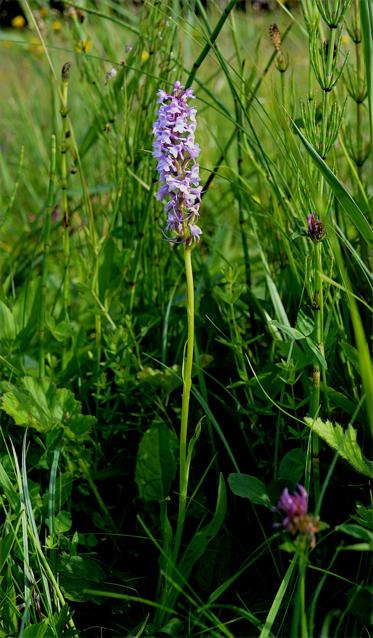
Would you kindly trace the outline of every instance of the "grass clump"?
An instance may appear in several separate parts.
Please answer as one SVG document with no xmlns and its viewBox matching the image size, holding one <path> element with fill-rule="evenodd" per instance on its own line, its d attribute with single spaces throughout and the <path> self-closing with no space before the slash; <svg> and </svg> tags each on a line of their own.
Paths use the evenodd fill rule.
<svg viewBox="0 0 373 638">
<path fill-rule="evenodd" d="M 372 144 L 371 11 L 368 0 L 302 1 L 294 8 L 280 4 L 272 14 L 244 12 L 236 0 L 220 5 L 200 2 L 86 3 L 84 9 L 67 2 L 61 12 L 24 0 L 22 18 L 1 31 L 4 127 L 0 163 L 1 184 L 0 323 L 1 445 L 0 636 L 214 636 L 302 636 L 370 636 L 371 598 L 372 505 L 368 479 L 372 478 L 373 376 L 371 357 Z M 172 242 L 163 237 L 167 214 L 156 196 L 159 186 L 153 147 L 153 128 L 159 107 L 157 92 L 189 89 L 195 94 L 200 192 L 194 203 L 168 186 L 182 225 L 168 224 Z M 184 148 L 183 161 L 171 169 L 173 179 L 187 181 L 192 162 Z"/>
</svg>

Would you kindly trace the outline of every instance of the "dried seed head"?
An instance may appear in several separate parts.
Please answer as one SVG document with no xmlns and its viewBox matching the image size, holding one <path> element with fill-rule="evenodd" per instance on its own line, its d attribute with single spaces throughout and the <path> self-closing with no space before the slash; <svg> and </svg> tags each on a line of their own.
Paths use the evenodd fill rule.
<svg viewBox="0 0 373 638">
<path fill-rule="evenodd" d="M 275 24 L 270 25 L 269 29 L 269 33 L 271 41 L 272 44 L 277 52 L 280 51 L 282 41 L 281 39 L 281 35 L 279 30 L 277 24 L 273 23 Z"/>
<path fill-rule="evenodd" d="M 71 67 L 71 63 L 69 62 L 67 62 L 63 65 L 61 75 L 63 83 L 64 82 L 68 82 L 69 80 Z"/>
</svg>

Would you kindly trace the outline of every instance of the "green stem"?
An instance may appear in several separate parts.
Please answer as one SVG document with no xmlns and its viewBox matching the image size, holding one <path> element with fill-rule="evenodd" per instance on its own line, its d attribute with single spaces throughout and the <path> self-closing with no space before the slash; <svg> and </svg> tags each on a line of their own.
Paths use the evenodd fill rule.
<svg viewBox="0 0 373 638">
<path fill-rule="evenodd" d="M 63 595 L 59 585 L 49 564 L 43 552 L 39 543 L 35 541 L 34 546 L 36 551 L 39 557 L 40 562 L 47 576 L 60 603 L 62 607 L 66 607 L 66 602 Z M 71 616 L 69 615 L 67 623 L 74 633 L 74 636 L 79 636 L 74 622 Z M 29 533 L 32 537 L 32 528 Z"/>
<path fill-rule="evenodd" d="M 188 484 L 187 451 L 187 435 L 190 397 L 192 382 L 193 349 L 194 345 L 194 292 L 193 275 L 191 253 L 192 255 L 192 247 L 185 245 L 184 255 L 187 290 L 187 314 L 188 330 L 186 350 L 186 356 L 184 361 L 183 376 L 183 387 L 180 438 L 179 489 L 179 507 L 174 549 L 174 560 L 176 561 L 180 547 L 185 519 Z"/>
<path fill-rule="evenodd" d="M 64 265 L 65 265 L 63 288 L 63 298 L 65 315 L 68 316 L 69 298 L 69 280 L 68 273 L 70 257 L 70 217 L 67 193 L 67 141 L 72 133 L 69 131 L 68 114 L 68 91 L 70 67 L 68 62 L 63 66 L 62 75 L 61 102 L 62 131 L 61 154 L 61 182 L 62 196 L 63 218 L 63 224 L 64 228 L 63 239 Z"/>
<path fill-rule="evenodd" d="M 323 291 L 321 275 L 322 269 L 321 243 L 317 242 L 314 247 L 314 292 L 313 301 L 315 316 L 314 341 L 321 354 L 324 354 L 323 335 Z M 312 390 L 310 406 L 310 413 L 312 418 L 316 418 L 319 414 L 320 410 L 320 363 L 315 356 L 313 367 L 312 382 Z M 315 501 L 317 502 L 319 497 L 320 491 L 319 454 L 319 437 L 314 433 L 312 437 L 313 463 Z"/>
<path fill-rule="evenodd" d="M 93 494 L 102 513 L 106 519 L 111 528 L 115 530 L 116 526 L 114 522 L 108 509 L 105 504 L 91 475 L 89 467 L 87 462 L 81 458 L 77 460 L 83 476 L 87 482 Z"/>
<path fill-rule="evenodd" d="M 46 283 L 48 267 L 48 263 L 50 248 L 50 235 L 51 219 L 53 207 L 55 187 L 56 157 L 56 137 L 52 134 L 51 141 L 51 156 L 49 174 L 49 181 L 47 207 L 43 231 L 43 255 L 41 279 L 40 310 L 39 335 L 39 378 L 45 377 L 45 309 Z"/>
<path fill-rule="evenodd" d="M 299 595 L 300 617 L 300 638 L 307 638 L 308 633 L 307 628 L 306 601 L 305 603 L 305 586 L 306 564 L 306 558 L 303 553 L 302 553 L 299 559 Z"/>
</svg>

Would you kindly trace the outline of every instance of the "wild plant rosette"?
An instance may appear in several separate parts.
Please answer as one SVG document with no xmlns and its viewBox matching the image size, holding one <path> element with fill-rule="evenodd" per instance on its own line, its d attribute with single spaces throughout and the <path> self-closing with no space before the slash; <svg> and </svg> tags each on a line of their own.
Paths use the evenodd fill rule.
<svg viewBox="0 0 373 638">
<path fill-rule="evenodd" d="M 167 219 L 165 233 L 170 242 L 183 242 L 189 245 L 199 240 L 202 232 L 200 228 L 196 223 L 199 217 L 199 210 L 201 199 L 201 190 L 198 164 L 196 160 L 201 150 L 195 140 L 196 118 L 196 109 L 189 106 L 188 100 L 195 99 L 191 88 L 186 89 L 176 80 L 172 94 L 160 89 L 158 95 L 159 110 L 157 119 L 152 130 L 155 136 L 153 156 L 157 159 L 157 167 L 159 174 L 160 187 L 157 194 L 157 199 L 164 203 Z"/>
</svg>

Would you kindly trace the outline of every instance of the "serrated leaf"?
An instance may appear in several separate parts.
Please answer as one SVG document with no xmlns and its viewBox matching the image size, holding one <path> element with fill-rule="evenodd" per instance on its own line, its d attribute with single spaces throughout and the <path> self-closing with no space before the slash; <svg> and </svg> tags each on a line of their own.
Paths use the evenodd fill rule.
<svg viewBox="0 0 373 638">
<path fill-rule="evenodd" d="M 139 491 L 140 497 L 147 501 L 162 501 L 168 496 L 171 485 L 176 475 L 177 463 L 178 440 L 176 434 L 167 427 L 165 423 L 161 422 L 152 425 L 144 434 L 140 443 L 136 463 L 135 478 Z"/>
<path fill-rule="evenodd" d="M 329 421 L 323 421 L 319 418 L 315 419 L 306 416 L 305 422 L 315 433 L 329 445 L 358 472 L 373 479 L 373 462 L 369 460 L 364 456 L 360 447 L 357 441 L 357 436 L 356 431 L 350 424 L 345 431 L 339 423 L 334 424 Z"/>
<path fill-rule="evenodd" d="M 262 505 L 270 508 L 271 504 L 265 484 L 254 476 L 240 473 L 231 473 L 228 477 L 228 483 L 233 493 L 240 497 L 247 498 L 254 504 Z"/>
</svg>

